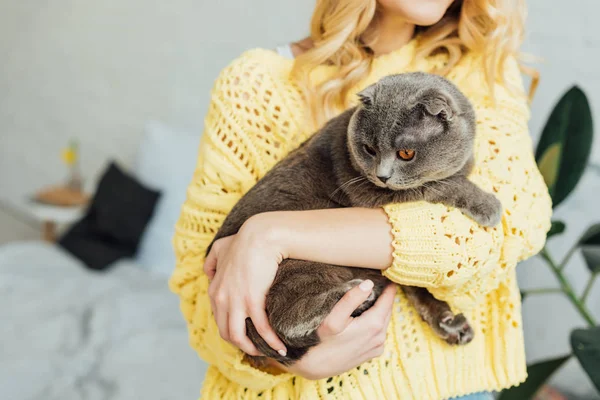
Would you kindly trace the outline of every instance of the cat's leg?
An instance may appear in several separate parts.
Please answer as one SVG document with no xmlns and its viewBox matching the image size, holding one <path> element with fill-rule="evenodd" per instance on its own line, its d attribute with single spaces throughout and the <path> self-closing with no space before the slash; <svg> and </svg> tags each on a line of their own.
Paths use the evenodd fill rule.
<svg viewBox="0 0 600 400">
<path fill-rule="evenodd" d="M 374 303 L 389 281 L 380 274 L 357 274 L 354 268 L 342 267 L 299 260 L 285 260 L 281 265 L 274 282 L 267 296 L 266 303 L 267 312 L 271 325 L 280 338 L 285 343 L 287 350 L 287 355 L 283 357 L 269 347 L 258 333 L 250 319 L 246 320 L 247 335 L 260 351 L 268 357 L 287 365 L 291 364 L 301 358 L 310 348 L 319 343 L 319 339 L 316 331 L 321 324 L 344 294 L 365 279 L 372 279 L 375 284 L 372 295 L 352 314 L 357 317 Z M 256 365 L 261 365 L 265 360 L 259 357 L 247 357 Z"/>
<path fill-rule="evenodd" d="M 500 202 L 493 194 L 485 192 L 465 177 L 457 177 L 435 182 L 427 183 L 424 189 L 425 200 L 431 202 L 445 204 L 457 208 L 483 226 L 496 226 L 500 221 L 502 213 L 502 206 Z"/>
<path fill-rule="evenodd" d="M 474 332 L 463 314 L 455 315 L 451 310 L 448 304 L 435 298 L 427 289 L 423 288 L 408 286 L 400 286 L 405 294 L 423 320 L 429 325 L 440 338 L 444 339 L 447 343 L 461 345 L 469 343 L 473 338 Z"/>
</svg>

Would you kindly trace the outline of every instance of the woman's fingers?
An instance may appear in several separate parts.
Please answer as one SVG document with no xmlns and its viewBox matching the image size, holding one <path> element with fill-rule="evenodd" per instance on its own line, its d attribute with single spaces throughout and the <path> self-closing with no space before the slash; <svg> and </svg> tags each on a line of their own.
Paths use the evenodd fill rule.
<svg viewBox="0 0 600 400">
<path fill-rule="evenodd" d="M 217 304 L 218 309 L 215 317 L 219 332 L 220 336 L 226 341 L 230 342 L 229 327 L 229 320 L 227 311 L 223 310 L 223 307 L 221 307 Z"/>
<path fill-rule="evenodd" d="M 353 319 L 351 315 L 369 296 L 371 293 L 374 285 L 371 280 L 365 280 L 358 285 L 347 292 L 338 302 L 323 322 L 319 329 L 321 333 L 333 335 L 339 334 L 346 329 L 346 328 Z"/>
<path fill-rule="evenodd" d="M 390 284 L 384 290 L 376 302 L 375 305 L 365 312 L 359 317 L 354 320 L 357 325 L 357 329 L 362 332 L 361 336 L 367 340 L 363 345 L 364 353 L 362 354 L 360 363 L 366 362 L 383 354 L 385 350 L 385 344 L 387 333 L 387 328 L 391 318 L 393 305 L 397 287 L 396 285 Z"/>
<path fill-rule="evenodd" d="M 271 326 L 266 315 L 264 304 L 253 308 L 250 312 L 250 317 L 258 333 L 272 349 L 276 350 L 280 355 L 284 356 L 288 353 L 285 345 L 279 338 Z"/>
<path fill-rule="evenodd" d="M 248 337 L 246 333 L 246 322 L 245 324 L 246 317 L 245 313 L 239 312 L 232 312 L 229 316 L 229 332 L 230 342 L 248 355 L 254 356 L 258 356 L 262 355 Z"/>
<path fill-rule="evenodd" d="M 220 283 L 219 279 L 215 279 L 210 285 L 208 290 L 214 317 L 218 327 L 220 336 L 225 340 L 229 342 L 229 321 L 228 317 L 229 303 L 229 298 L 220 288 Z"/>
<path fill-rule="evenodd" d="M 387 329 L 390 321 L 396 290 L 396 285 L 388 285 L 377 300 L 374 306 L 361 315 L 355 322 L 363 329 L 365 329 L 369 338 L 369 344 L 368 348 L 375 349 L 377 353 L 382 352 L 385 344 Z"/>
<path fill-rule="evenodd" d="M 213 315 L 214 316 L 216 321 L 217 309 L 216 304 L 214 299 L 216 292 L 216 288 L 217 282 L 213 281 L 212 281 L 209 286 L 208 291 L 209 298 Z"/>
<path fill-rule="evenodd" d="M 365 319 L 371 319 L 381 321 L 389 320 L 388 317 L 391 313 L 392 308 L 397 289 L 397 285 L 393 284 L 389 284 L 384 290 L 373 306 L 358 318 Z"/>
<path fill-rule="evenodd" d="M 203 269 L 205 274 L 208 276 L 209 280 L 213 279 L 216 272 L 217 262 L 217 258 L 216 253 L 214 245 L 213 247 L 207 256 L 204 263 Z"/>
</svg>

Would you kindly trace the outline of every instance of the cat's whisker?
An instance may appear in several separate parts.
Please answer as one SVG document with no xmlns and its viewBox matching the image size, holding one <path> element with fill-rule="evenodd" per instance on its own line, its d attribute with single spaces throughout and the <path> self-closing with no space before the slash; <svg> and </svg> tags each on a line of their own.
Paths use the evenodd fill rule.
<svg viewBox="0 0 600 400">
<path fill-rule="evenodd" d="M 416 194 L 416 197 L 420 196 L 419 195 L 419 193 L 418 188 L 410 188 L 410 190 L 409 188 L 410 192 Z"/>
<path fill-rule="evenodd" d="M 366 177 L 361 176 L 350 179 L 338 187 L 329 197 L 330 201 L 334 200 L 335 196 L 338 192 L 348 188 L 349 187 L 354 184 L 362 181 L 366 181 Z"/>
<path fill-rule="evenodd" d="M 437 181 L 436 183 L 443 185 L 450 186 L 454 186 L 451 183 L 442 181 Z"/>
<path fill-rule="evenodd" d="M 338 187 L 330 196 L 330 198 L 333 198 L 337 192 L 343 189 L 354 182 L 365 178 L 361 177 L 355 177 L 345 182 Z"/>
<path fill-rule="evenodd" d="M 458 185 L 454 182 L 450 181 L 439 180 L 441 181 L 436 181 L 437 184 L 440 184 L 445 185 L 451 187 L 455 187 Z"/>
<path fill-rule="evenodd" d="M 359 179 L 354 181 L 350 184 L 345 187 L 345 189 L 349 188 L 350 186 L 355 185 L 354 189 L 356 190 L 357 189 L 365 183 L 369 182 L 366 177 L 362 179 Z"/>
<path fill-rule="evenodd" d="M 427 185 L 427 183 L 426 183 L 422 185 L 424 186 L 422 187 L 428 188 L 426 189 L 430 190 L 439 195 L 440 195 L 444 194 L 440 191 L 441 190 L 435 189 L 433 185 Z"/>
<path fill-rule="evenodd" d="M 363 180 L 357 183 L 357 186 L 354 188 L 357 189 L 364 185 L 365 183 L 369 183 L 370 182 L 366 179 Z"/>
<path fill-rule="evenodd" d="M 337 191 L 346 189 L 354 184 L 364 180 L 366 180 L 366 178 L 364 177 L 357 177 L 348 181 L 339 187 L 336 191 L 337 193 Z"/>
</svg>

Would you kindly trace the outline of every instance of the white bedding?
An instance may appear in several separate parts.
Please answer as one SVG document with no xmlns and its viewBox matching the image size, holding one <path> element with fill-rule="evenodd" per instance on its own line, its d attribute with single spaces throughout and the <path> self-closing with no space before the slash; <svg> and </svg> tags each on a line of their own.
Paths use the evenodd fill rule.
<svg viewBox="0 0 600 400">
<path fill-rule="evenodd" d="M 106 272 L 95 273 L 87 270 L 75 259 L 55 246 L 39 242 L 26 242 L 0 246 L 0 399 L 13 400 L 41 399 L 46 400 L 70 400 L 197 399 L 206 366 L 189 347 L 185 325 L 180 313 L 176 296 L 168 291 L 166 278 L 152 275 L 129 262 L 121 262 Z"/>
</svg>

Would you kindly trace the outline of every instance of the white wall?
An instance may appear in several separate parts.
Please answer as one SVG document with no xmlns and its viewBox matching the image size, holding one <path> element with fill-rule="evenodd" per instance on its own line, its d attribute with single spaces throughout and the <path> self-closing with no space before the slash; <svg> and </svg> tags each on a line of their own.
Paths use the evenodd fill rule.
<svg viewBox="0 0 600 400">
<path fill-rule="evenodd" d="M 81 140 L 84 176 L 92 180 L 109 158 L 115 157 L 126 164 L 131 162 L 145 121 L 154 117 L 177 127 L 199 132 L 212 84 L 219 70 L 244 50 L 256 46 L 270 47 L 303 35 L 308 24 L 310 8 L 301 2 L 176 0 L 106 0 L 100 1 L 58 0 L 52 1 L 30 0 L 24 1 L 0 0 L 0 197 L 17 200 L 44 185 L 62 180 L 65 174 L 59 158 L 60 150 L 72 137 Z"/>
<path fill-rule="evenodd" d="M 145 121 L 151 118 L 162 120 L 178 128 L 200 131 L 211 85 L 219 70 L 243 50 L 253 47 L 268 47 L 300 37 L 305 33 L 313 2 L 256 0 L 246 1 L 170 0 L 105 0 L 97 2 L 76 0 L 0 0 L 0 198 L 16 201 L 43 185 L 60 181 L 65 174 L 58 157 L 60 150 L 71 137 L 81 140 L 84 173 L 90 182 L 109 158 L 115 157 L 127 165 L 131 162 Z M 596 0 L 531 0 L 526 50 L 545 59 L 538 67 L 542 74 L 541 84 L 532 107 L 531 133 L 537 137 L 550 109 L 561 93 L 576 82 L 589 94 L 595 116 L 600 117 L 600 32 L 597 17 L 600 13 L 600 2 Z M 558 297 L 528 298 L 524 308 L 528 357 L 533 360 L 566 352 L 568 348 L 568 332 L 572 326 L 582 325 L 566 301 Z M 569 222 L 566 235 L 549 243 L 552 253 L 561 256 L 589 222 L 600 220 L 594 195 L 600 188 L 600 175 L 590 170 L 576 194 L 558 211 L 557 216 Z M 553 285 L 553 279 L 542 264 L 534 260 L 520 266 L 520 280 L 525 287 Z M 591 392 L 590 382 L 574 364 L 560 374 L 558 382 L 580 392 Z M 578 255 L 567 271 L 580 290 L 585 281 L 586 272 Z M 591 304 L 600 304 L 600 283 L 591 295 Z M 593 159 L 600 164 L 600 142 L 599 138 L 594 144 Z M 600 306 L 595 306 L 595 313 L 600 318 Z"/>
</svg>

